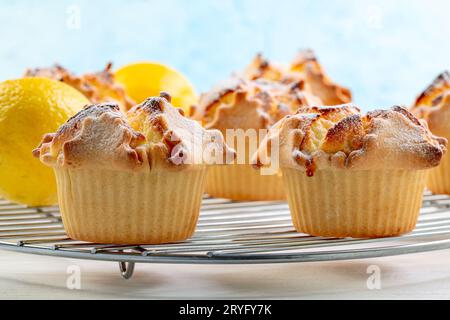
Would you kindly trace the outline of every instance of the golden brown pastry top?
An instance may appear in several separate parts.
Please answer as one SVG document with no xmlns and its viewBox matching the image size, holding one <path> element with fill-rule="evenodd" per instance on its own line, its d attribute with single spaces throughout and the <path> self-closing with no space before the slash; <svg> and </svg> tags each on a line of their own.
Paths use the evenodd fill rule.
<svg viewBox="0 0 450 320">
<path fill-rule="evenodd" d="M 141 104 L 134 107 L 126 114 L 122 113 L 117 105 L 112 103 L 106 103 L 89 106 L 82 110 L 59 128 L 57 132 L 45 135 L 39 147 L 33 151 L 34 155 L 47 165 L 55 167 L 78 168 L 100 168 L 135 171 L 150 170 L 156 167 L 174 169 L 187 169 L 202 165 L 220 163 L 226 160 L 231 162 L 234 158 L 234 151 L 227 147 L 220 132 L 216 130 L 205 130 L 198 123 L 183 116 L 181 109 L 174 108 L 170 103 L 170 95 L 162 93 L 160 97 L 149 98 Z"/>
<path fill-rule="evenodd" d="M 436 101 L 437 98 L 441 96 L 445 92 L 450 90 L 450 74 L 448 71 L 444 71 L 444 72 L 437 76 L 435 80 L 418 96 L 415 102 L 414 107 L 425 106 L 432 106 L 438 104 L 439 101 Z"/>
<path fill-rule="evenodd" d="M 324 104 L 329 106 L 338 105 L 349 103 L 352 101 L 352 95 L 350 90 L 335 83 L 327 76 L 323 68 L 320 64 L 315 54 L 312 50 L 306 50 L 300 52 L 291 64 L 291 71 L 297 72 L 302 74 L 306 83 L 310 86 L 312 94 L 316 95 L 322 100 Z"/>
<path fill-rule="evenodd" d="M 260 79 L 252 81 L 237 77 L 232 77 L 218 85 L 209 92 L 200 96 L 199 103 L 194 109 L 193 118 L 197 120 L 202 121 L 206 128 L 213 128 L 221 130 L 224 134 L 226 129 L 267 129 L 277 121 L 286 115 L 291 113 L 295 110 L 304 105 L 318 105 L 323 104 L 321 100 L 314 96 L 306 90 L 304 81 L 293 82 L 288 84 L 284 84 L 264 79 Z"/>
<path fill-rule="evenodd" d="M 431 85 L 426 88 L 423 93 L 418 96 L 411 110 L 418 117 L 424 119 L 428 122 L 429 127 L 432 132 L 437 135 L 441 135 L 449 139 L 450 137 L 450 73 L 445 71 L 436 78 Z"/>
<path fill-rule="evenodd" d="M 263 79 L 285 83 L 289 83 L 303 81 L 308 85 L 307 89 L 314 95 L 321 99 L 325 105 L 338 105 L 351 102 L 352 98 L 350 90 L 335 83 L 327 76 L 323 68 L 320 64 L 315 54 L 312 50 L 302 50 L 288 67 L 279 66 L 272 63 L 259 54 L 255 57 L 249 66 L 245 70 L 243 74 L 244 78 L 252 80 Z"/>
<path fill-rule="evenodd" d="M 365 115 L 361 114 L 358 108 L 354 104 L 330 107 L 310 107 L 300 108 L 295 115 L 288 115 L 277 123 L 269 132 L 260 146 L 254 162 L 259 166 L 268 165 L 268 161 L 275 148 L 279 145 L 279 163 L 281 167 L 288 167 L 305 170 L 308 175 L 313 175 L 315 170 L 332 169 L 374 170 L 379 169 L 424 169 L 437 166 L 446 150 L 447 140 L 432 135 L 425 123 L 420 121 L 404 108 L 397 106 L 389 110 L 379 110 L 370 112 Z"/>
<path fill-rule="evenodd" d="M 193 118 L 201 122 L 208 128 L 215 128 L 221 130 L 224 134 L 226 129 L 266 129 L 288 114 L 293 114 L 300 106 L 336 105 L 351 102 L 351 94 L 349 90 L 334 83 L 326 76 L 315 55 L 311 50 L 301 51 L 291 66 L 280 66 L 269 61 L 260 54 L 256 56 L 248 67 L 240 74 L 235 75 L 217 85 L 210 91 L 201 95 L 198 105 L 192 107 L 190 114 Z"/>
<path fill-rule="evenodd" d="M 289 68 L 285 67 L 281 65 L 277 65 L 267 59 L 259 52 L 253 59 L 249 65 L 245 68 L 243 74 L 242 73 L 243 78 L 251 80 L 261 79 L 265 79 L 273 81 L 282 82 L 289 82 L 293 81 L 302 80 L 302 78 L 299 74 L 291 73 Z"/>
<path fill-rule="evenodd" d="M 43 77 L 52 79 L 63 82 L 73 87 L 83 93 L 92 103 L 113 102 L 117 102 L 124 111 L 128 110 L 135 104 L 133 100 L 126 95 L 123 87 L 114 81 L 114 75 L 112 72 L 112 65 L 110 62 L 102 71 L 95 73 L 90 73 L 79 76 L 75 75 L 61 66 L 56 64 L 53 67 L 45 68 L 27 69 L 24 75 L 26 77 Z"/>
</svg>

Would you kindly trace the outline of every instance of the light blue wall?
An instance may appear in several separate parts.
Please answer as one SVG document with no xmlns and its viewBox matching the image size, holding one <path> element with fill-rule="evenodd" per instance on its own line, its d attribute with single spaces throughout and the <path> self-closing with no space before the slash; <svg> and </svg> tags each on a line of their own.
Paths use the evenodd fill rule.
<svg viewBox="0 0 450 320">
<path fill-rule="evenodd" d="M 333 79 L 352 88 L 356 102 L 367 109 L 398 104 L 409 104 L 417 93 L 421 90 L 441 71 L 450 67 L 450 1 L 445 0 L 333 1 L 265 0 L 80 0 L 40 0 L 0 0 L 0 79 L 19 77 L 25 68 L 31 66 L 45 66 L 57 61 L 77 72 L 97 70 L 111 59 L 117 66 L 137 60 L 158 60 L 178 68 L 191 79 L 199 91 L 207 89 L 216 81 L 247 64 L 257 51 L 262 51 L 270 58 L 281 61 L 289 61 L 298 48 L 313 47 Z"/>
</svg>

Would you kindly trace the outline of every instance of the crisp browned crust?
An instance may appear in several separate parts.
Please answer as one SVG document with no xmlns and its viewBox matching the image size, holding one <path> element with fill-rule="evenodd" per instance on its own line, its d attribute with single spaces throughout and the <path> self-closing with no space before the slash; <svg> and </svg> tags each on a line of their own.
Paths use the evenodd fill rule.
<svg viewBox="0 0 450 320">
<path fill-rule="evenodd" d="M 396 106 L 389 110 L 377 110 L 362 116 L 357 107 L 352 105 L 318 108 L 317 107 L 301 108 L 295 115 L 287 116 L 274 126 L 261 144 L 255 159 L 259 166 L 267 164 L 270 153 L 274 151 L 274 145 L 279 144 L 279 159 L 281 167 L 290 167 L 305 170 L 308 175 L 313 175 L 315 170 L 326 169 L 342 169 L 363 170 L 386 169 L 424 169 L 437 166 L 446 150 L 447 140 L 433 136 L 424 123 L 419 121 L 405 108 Z"/>
<path fill-rule="evenodd" d="M 417 98 L 411 110 L 416 116 L 427 121 L 430 129 L 434 134 L 443 136 L 450 140 L 450 73 L 446 70 L 434 80 L 431 85 L 426 88 Z"/>
<path fill-rule="evenodd" d="M 299 108 L 303 106 L 317 106 L 323 104 L 321 99 L 311 94 L 308 84 L 304 80 L 300 80 L 285 84 L 283 83 L 270 81 L 262 79 L 258 79 L 253 82 L 254 88 L 254 94 L 256 98 L 263 102 L 263 106 L 265 110 L 270 116 L 272 120 L 272 124 L 284 117 L 285 115 L 294 113 Z"/>
<path fill-rule="evenodd" d="M 163 92 L 160 97 L 149 98 L 143 103 L 134 107 L 126 114 L 122 113 L 117 104 L 107 103 L 88 106 L 66 122 L 56 133 L 46 135 L 38 148 L 33 151 L 34 155 L 47 165 L 52 166 L 76 168 L 99 167 L 111 169 L 136 171 L 147 170 L 160 166 L 175 169 L 186 169 L 201 165 L 211 164 L 225 160 L 230 161 L 234 159 L 234 151 L 227 147 L 220 132 L 216 130 L 205 130 L 196 122 L 184 117 L 181 110 L 174 107 L 170 104 L 170 96 Z M 211 149 L 215 152 L 204 152 Z"/>
<path fill-rule="evenodd" d="M 298 52 L 297 56 L 294 59 L 291 64 L 291 70 L 295 71 L 296 72 L 303 73 L 306 71 L 306 67 L 310 62 L 317 70 L 315 71 L 319 71 L 322 72 L 322 67 L 319 63 L 317 57 L 315 53 L 312 49 L 306 49 Z"/>
<path fill-rule="evenodd" d="M 323 68 L 320 64 L 315 54 L 312 50 L 308 49 L 300 52 L 291 64 L 291 70 L 303 74 L 303 78 L 310 87 L 312 93 L 320 98 L 325 105 L 338 105 L 350 103 L 352 99 L 352 97 L 350 90 L 335 83 L 327 76 Z"/>
<path fill-rule="evenodd" d="M 25 73 L 24 77 L 42 77 L 49 78 L 66 83 L 83 93 L 91 102 L 95 104 L 105 102 L 117 102 L 124 111 L 128 110 L 135 104 L 133 100 L 125 94 L 123 87 L 114 81 L 114 75 L 112 72 L 112 64 L 108 63 L 104 70 L 96 73 L 89 73 L 81 76 L 77 76 L 61 66 L 56 64 L 54 66 L 47 68 L 28 69 Z"/>
<path fill-rule="evenodd" d="M 290 83 L 302 81 L 307 85 L 306 89 L 313 95 L 318 97 L 326 105 L 337 105 L 350 103 L 352 99 L 350 90 L 335 83 L 327 76 L 323 68 L 320 64 L 315 54 L 311 49 L 300 51 L 289 67 L 278 66 L 266 59 L 260 54 L 257 55 L 243 73 L 243 77 L 250 80 L 263 79 L 284 83 Z"/>
<path fill-rule="evenodd" d="M 95 101 L 95 88 L 94 88 L 80 77 L 72 73 L 60 65 L 56 64 L 52 66 L 47 68 L 41 68 L 27 69 L 25 72 L 24 77 L 41 77 L 48 78 L 66 83 L 84 94 L 90 101 L 94 103 L 98 103 L 100 101 Z"/>
<path fill-rule="evenodd" d="M 242 74 L 234 76 L 220 83 L 207 93 L 201 95 L 197 106 L 192 107 L 190 115 L 195 119 L 202 122 L 208 128 L 218 128 L 224 133 L 224 129 L 266 129 L 288 114 L 292 114 L 301 106 L 339 105 L 351 101 L 351 94 L 349 90 L 334 83 L 326 76 L 315 55 L 311 50 L 301 51 L 290 67 L 285 67 L 274 64 L 258 54 Z"/>
<path fill-rule="evenodd" d="M 204 93 L 200 95 L 198 104 L 191 109 L 191 115 L 193 119 L 207 123 L 213 119 L 214 115 L 217 107 L 225 101 L 230 101 L 234 97 L 235 93 L 244 90 L 248 87 L 248 82 L 241 78 L 233 76 L 225 80 L 220 82 L 213 87 L 209 92 Z"/>
<path fill-rule="evenodd" d="M 95 103 L 102 102 L 112 101 L 116 101 L 120 105 L 123 110 L 128 110 L 134 106 L 135 102 L 129 97 L 126 94 L 123 87 L 116 82 L 115 83 L 114 75 L 112 71 L 112 64 L 108 63 L 104 70 L 96 73 L 89 73 L 82 76 L 85 81 L 93 87 L 96 88 L 96 92 Z"/>
<path fill-rule="evenodd" d="M 243 77 L 250 80 L 263 79 L 280 82 L 292 80 L 291 76 L 295 75 L 290 74 L 288 69 L 278 65 L 274 64 L 265 58 L 263 56 L 261 53 L 258 53 L 251 62 L 245 69 L 243 73 Z M 298 76 L 295 80 L 301 80 Z"/>
<path fill-rule="evenodd" d="M 46 135 L 38 148 L 33 151 L 33 155 L 40 158 L 43 163 L 50 166 L 68 167 L 75 168 L 96 166 L 135 170 L 143 166 L 146 159 L 145 152 L 139 148 L 145 141 L 145 137 L 131 128 L 128 124 L 125 115 L 121 113 L 117 104 L 109 103 L 88 106 L 71 118 L 54 133 Z"/>
<path fill-rule="evenodd" d="M 224 134 L 226 129 L 267 129 L 284 116 L 292 113 L 300 107 L 307 105 L 321 105 L 322 101 L 306 90 L 304 81 L 299 81 L 285 84 L 264 79 L 259 79 L 252 81 L 234 77 L 227 81 L 223 82 L 208 93 L 204 94 L 200 97 L 199 104 L 195 110 L 193 118 L 202 122 L 206 128 L 213 128 L 221 130 Z"/>
<path fill-rule="evenodd" d="M 441 96 L 445 92 L 450 90 L 450 74 L 448 71 L 444 71 L 444 72 L 437 76 L 435 80 L 417 97 L 413 107 L 428 106 L 434 106 L 440 102 L 435 99 Z"/>
</svg>

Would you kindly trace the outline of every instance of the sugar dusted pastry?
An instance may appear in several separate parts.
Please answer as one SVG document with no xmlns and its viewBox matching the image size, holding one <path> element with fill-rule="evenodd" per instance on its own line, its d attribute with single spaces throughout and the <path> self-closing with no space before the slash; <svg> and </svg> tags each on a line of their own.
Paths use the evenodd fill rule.
<svg viewBox="0 0 450 320">
<path fill-rule="evenodd" d="M 292 74 L 291 75 L 289 69 L 281 65 L 277 65 L 273 63 L 268 60 L 259 52 L 245 69 L 243 73 L 243 77 L 250 80 L 263 79 L 279 82 L 289 82 L 301 79 L 298 75 Z"/>
<path fill-rule="evenodd" d="M 256 157 L 257 166 L 267 166 L 270 162 L 279 160 L 294 224 L 297 231 L 318 236 L 341 237 L 381 237 L 398 235 L 411 231 L 415 226 L 420 209 L 426 174 L 428 170 L 438 165 L 446 150 L 447 139 L 433 136 L 424 123 L 418 120 L 408 111 L 401 107 L 394 107 L 389 110 L 378 110 L 362 115 L 353 104 L 333 107 L 310 107 L 300 108 L 296 114 L 285 117 L 274 126 L 261 144 Z"/>
<path fill-rule="evenodd" d="M 352 99 L 352 96 L 350 90 L 335 83 L 328 77 L 313 51 L 309 50 L 305 50 L 300 52 L 291 64 L 291 72 L 301 73 L 304 79 L 310 88 L 311 93 L 320 98 L 324 104 L 329 106 L 350 103 Z"/>
<path fill-rule="evenodd" d="M 289 83 L 301 81 L 305 82 L 305 89 L 322 100 L 325 105 L 338 105 L 351 102 L 352 98 L 350 90 L 335 83 L 327 76 L 323 68 L 320 64 L 316 56 L 312 50 L 305 50 L 300 52 L 288 67 L 277 65 L 267 60 L 260 53 L 256 56 L 248 67 L 244 71 L 243 76 L 249 80 L 264 79 L 284 83 Z"/>
<path fill-rule="evenodd" d="M 24 77 L 43 77 L 61 81 L 73 87 L 83 93 L 92 103 L 113 102 L 117 102 L 121 108 L 121 109 L 125 111 L 129 109 L 135 104 L 134 101 L 125 94 L 123 87 L 114 81 L 114 76 L 111 69 L 113 64 L 109 63 L 104 70 L 96 73 L 90 73 L 80 76 L 75 75 L 68 71 L 68 70 L 57 64 L 48 68 L 44 68 L 28 69 L 25 73 Z"/>
<path fill-rule="evenodd" d="M 237 158 L 234 164 L 213 167 L 209 170 L 206 188 L 206 192 L 212 196 L 240 200 L 275 200 L 286 199 L 281 176 L 262 175 L 257 171 L 253 169 L 250 162 L 251 156 L 256 151 L 260 139 L 274 123 L 286 115 L 291 113 L 302 105 L 321 104 L 321 100 L 304 90 L 304 82 L 300 81 L 288 84 L 284 84 L 264 79 L 252 81 L 240 78 L 231 78 L 200 97 L 199 105 L 194 110 L 194 119 L 201 120 L 206 129 L 219 129 L 227 139 L 227 143 L 237 150 Z M 254 132 L 253 141 L 243 139 L 244 133 Z M 241 139 L 235 138 L 235 134 L 241 134 Z"/>
<path fill-rule="evenodd" d="M 201 202 L 207 165 L 233 158 L 234 152 L 225 145 L 219 131 L 203 129 L 198 123 L 183 116 L 180 110 L 173 107 L 167 94 L 160 97 L 150 98 L 143 103 L 134 107 L 126 114 L 122 113 L 116 103 L 106 103 L 89 106 L 70 119 L 56 132 L 45 136 L 41 144 L 33 153 L 45 164 L 54 168 L 57 180 L 59 202 L 66 231 L 70 238 L 100 243 L 135 244 L 139 243 L 154 244 L 184 240 L 191 236 L 195 228 Z"/>
<path fill-rule="evenodd" d="M 259 53 L 244 71 L 221 83 L 211 90 L 201 96 L 198 105 L 191 109 L 191 114 L 194 119 L 201 121 L 206 128 L 219 129 L 226 138 L 228 143 L 234 146 L 241 141 L 246 143 L 245 148 L 237 147 L 237 160 L 235 164 L 221 167 L 215 167 L 210 170 L 206 189 L 209 194 L 216 197 L 230 198 L 236 200 L 277 200 L 286 198 L 282 182 L 281 175 L 267 175 L 250 169 L 252 164 L 251 158 L 263 136 L 262 132 L 266 132 L 272 125 L 285 116 L 293 113 L 301 106 L 318 106 L 326 104 L 334 105 L 351 102 L 351 94 L 349 90 L 334 83 L 327 77 L 313 52 L 309 50 L 300 53 L 291 65 L 277 65 L 266 59 Z M 258 138 L 252 140 L 253 144 L 244 135 L 253 129 Z M 241 130 L 240 139 L 234 137 Z M 243 157 L 244 161 L 238 161 Z"/>
<path fill-rule="evenodd" d="M 427 121 L 430 131 L 437 135 L 450 139 L 450 73 L 446 70 L 436 78 L 433 82 L 423 93 L 418 96 L 414 105 L 412 108 L 412 112 L 421 118 Z M 438 167 L 430 171 L 427 180 L 427 186 L 433 193 L 450 194 L 450 155 L 447 153 Z"/>
<path fill-rule="evenodd" d="M 199 100 L 199 104 L 193 108 L 192 114 L 193 118 L 203 122 L 205 126 L 214 127 L 214 122 L 226 120 L 226 118 L 222 119 L 218 113 L 224 112 L 219 110 L 227 109 L 240 110 L 239 105 L 235 103 L 237 95 L 249 97 L 247 100 L 257 101 L 257 108 L 260 112 L 260 116 L 266 118 L 270 125 L 274 123 L 286 115 L 295 112 L 299 107 L 307 105 L 319 105 L 323 103 L 319 98 L 310 93 L 304 81 L 300 80 L 288 84 L 262 79 L 251 81 L 237 77 L 232 77 L 215 86 L 212 90 L 201 95 Z M 247 125 L 246 128 L 262 127 L 259 124 L 252 123 Z M 254 122 L 255 117 L 248 117 L 250 121 Z M 238 127 L 238 124 L 232 124 L 231 128 Z"/>
</svg>

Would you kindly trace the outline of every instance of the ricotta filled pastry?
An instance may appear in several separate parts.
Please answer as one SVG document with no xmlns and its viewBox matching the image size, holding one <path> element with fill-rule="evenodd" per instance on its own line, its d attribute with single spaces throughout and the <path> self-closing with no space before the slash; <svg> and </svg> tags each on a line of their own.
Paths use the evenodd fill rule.
<svg viewBox="0 0 450 320">
<path fill-rule="evenodd" d="M 199 214 L 207 168 L 212 163 L 223 163 L 234 157 L 234 151 L 226 146 L 220 132 L 216 130 L 205 130 L 197 122 L 184 117 L 182 110 L 171 106 L 169 95 L 163 94 L 159 97 L 150 98 L 125 113 L 121 112 L 117 104 L 109 103 L 90 105 L 71 118 L 54 133 L 45 135 L 40 145 L 33 152 L 44 164 L 53 168 L 57 179 L 58 198 L 65 230 L 70 238 L 99 243 L 132 244 L 157 244 L 185 240 L 193 234 Z"/>
<path fill-rule="evenodd" d="M 261 141 L 272 125 L 285 116 L 293 113 L 301 106 L 319 106 L 325 104 L 338 104 L 350 102 L 351 94 L 349 90 L 334 83 L 326 76 L 316 57 L 311 50 L 301 52 L 291 65 L 279 66 L 265 59 L 261 54 L 257 55 L 247 68 L 215 86 L 209 91 L 201 95 L 198 103 L 191 111 L 191 116 L 202 123 L 207 129 L 217 129 L 221 131 L 229 145 L 237 151 L 237 157 L 234 163 L 224 166 L 215 166 L 209 170 L 207 179 L 206 192 L 212 196 L 237 200 L 282 200 L 287 198 L 280 171 L 255 171 L 252 167 L 252 157 Z"/>
<path fill-rule="evenodd" d="M 421 206 L 427 171 L 432 168 L 438 166 L 446 150 L 447 140 L 433 135 L 427 128 L 426 123 L 415 118 L 407 109 L 397 106 L 387 110 L 378 110 L 361 114 L 358 107 L 349 104 L 340 106 L 326 107 L 310 107 L 300 108 L 296 114 L 286 116 L 274 125 L 260 146 L 255 160 L 257 167 L 266 166 L 269 162 L 269 151 L 276 143 L 279 150 L 279 161 L 294 225 L 297 231 L 315 236 L 367 238 L 393 236 L 409 232 L 415 227 Z"/>
<path fill-rule="evenodd" d="M 321 103 L 320 99 L 305 91 L 303 82 L 301 81 L 287 85 L 264 79 L 252 81 L 236 77 L 222 83 L 209 92 L 202 95 L 193 117 L 202 122 L 206 129 L 219 129 L 226 139 L 227 144 L 236 150 L 237 156 L 233 163 L 223 166 L 213 166 L 208 173 L 206 191 L 211 196 L 236 200 L 280 200 L 287 199 L 280 173 L 276 172 L 266 175 L 253 169 L 251 161 L 253 155 L 257 150 L 259 143 L 274 123 L 300 106 Z"/>
</svg>

